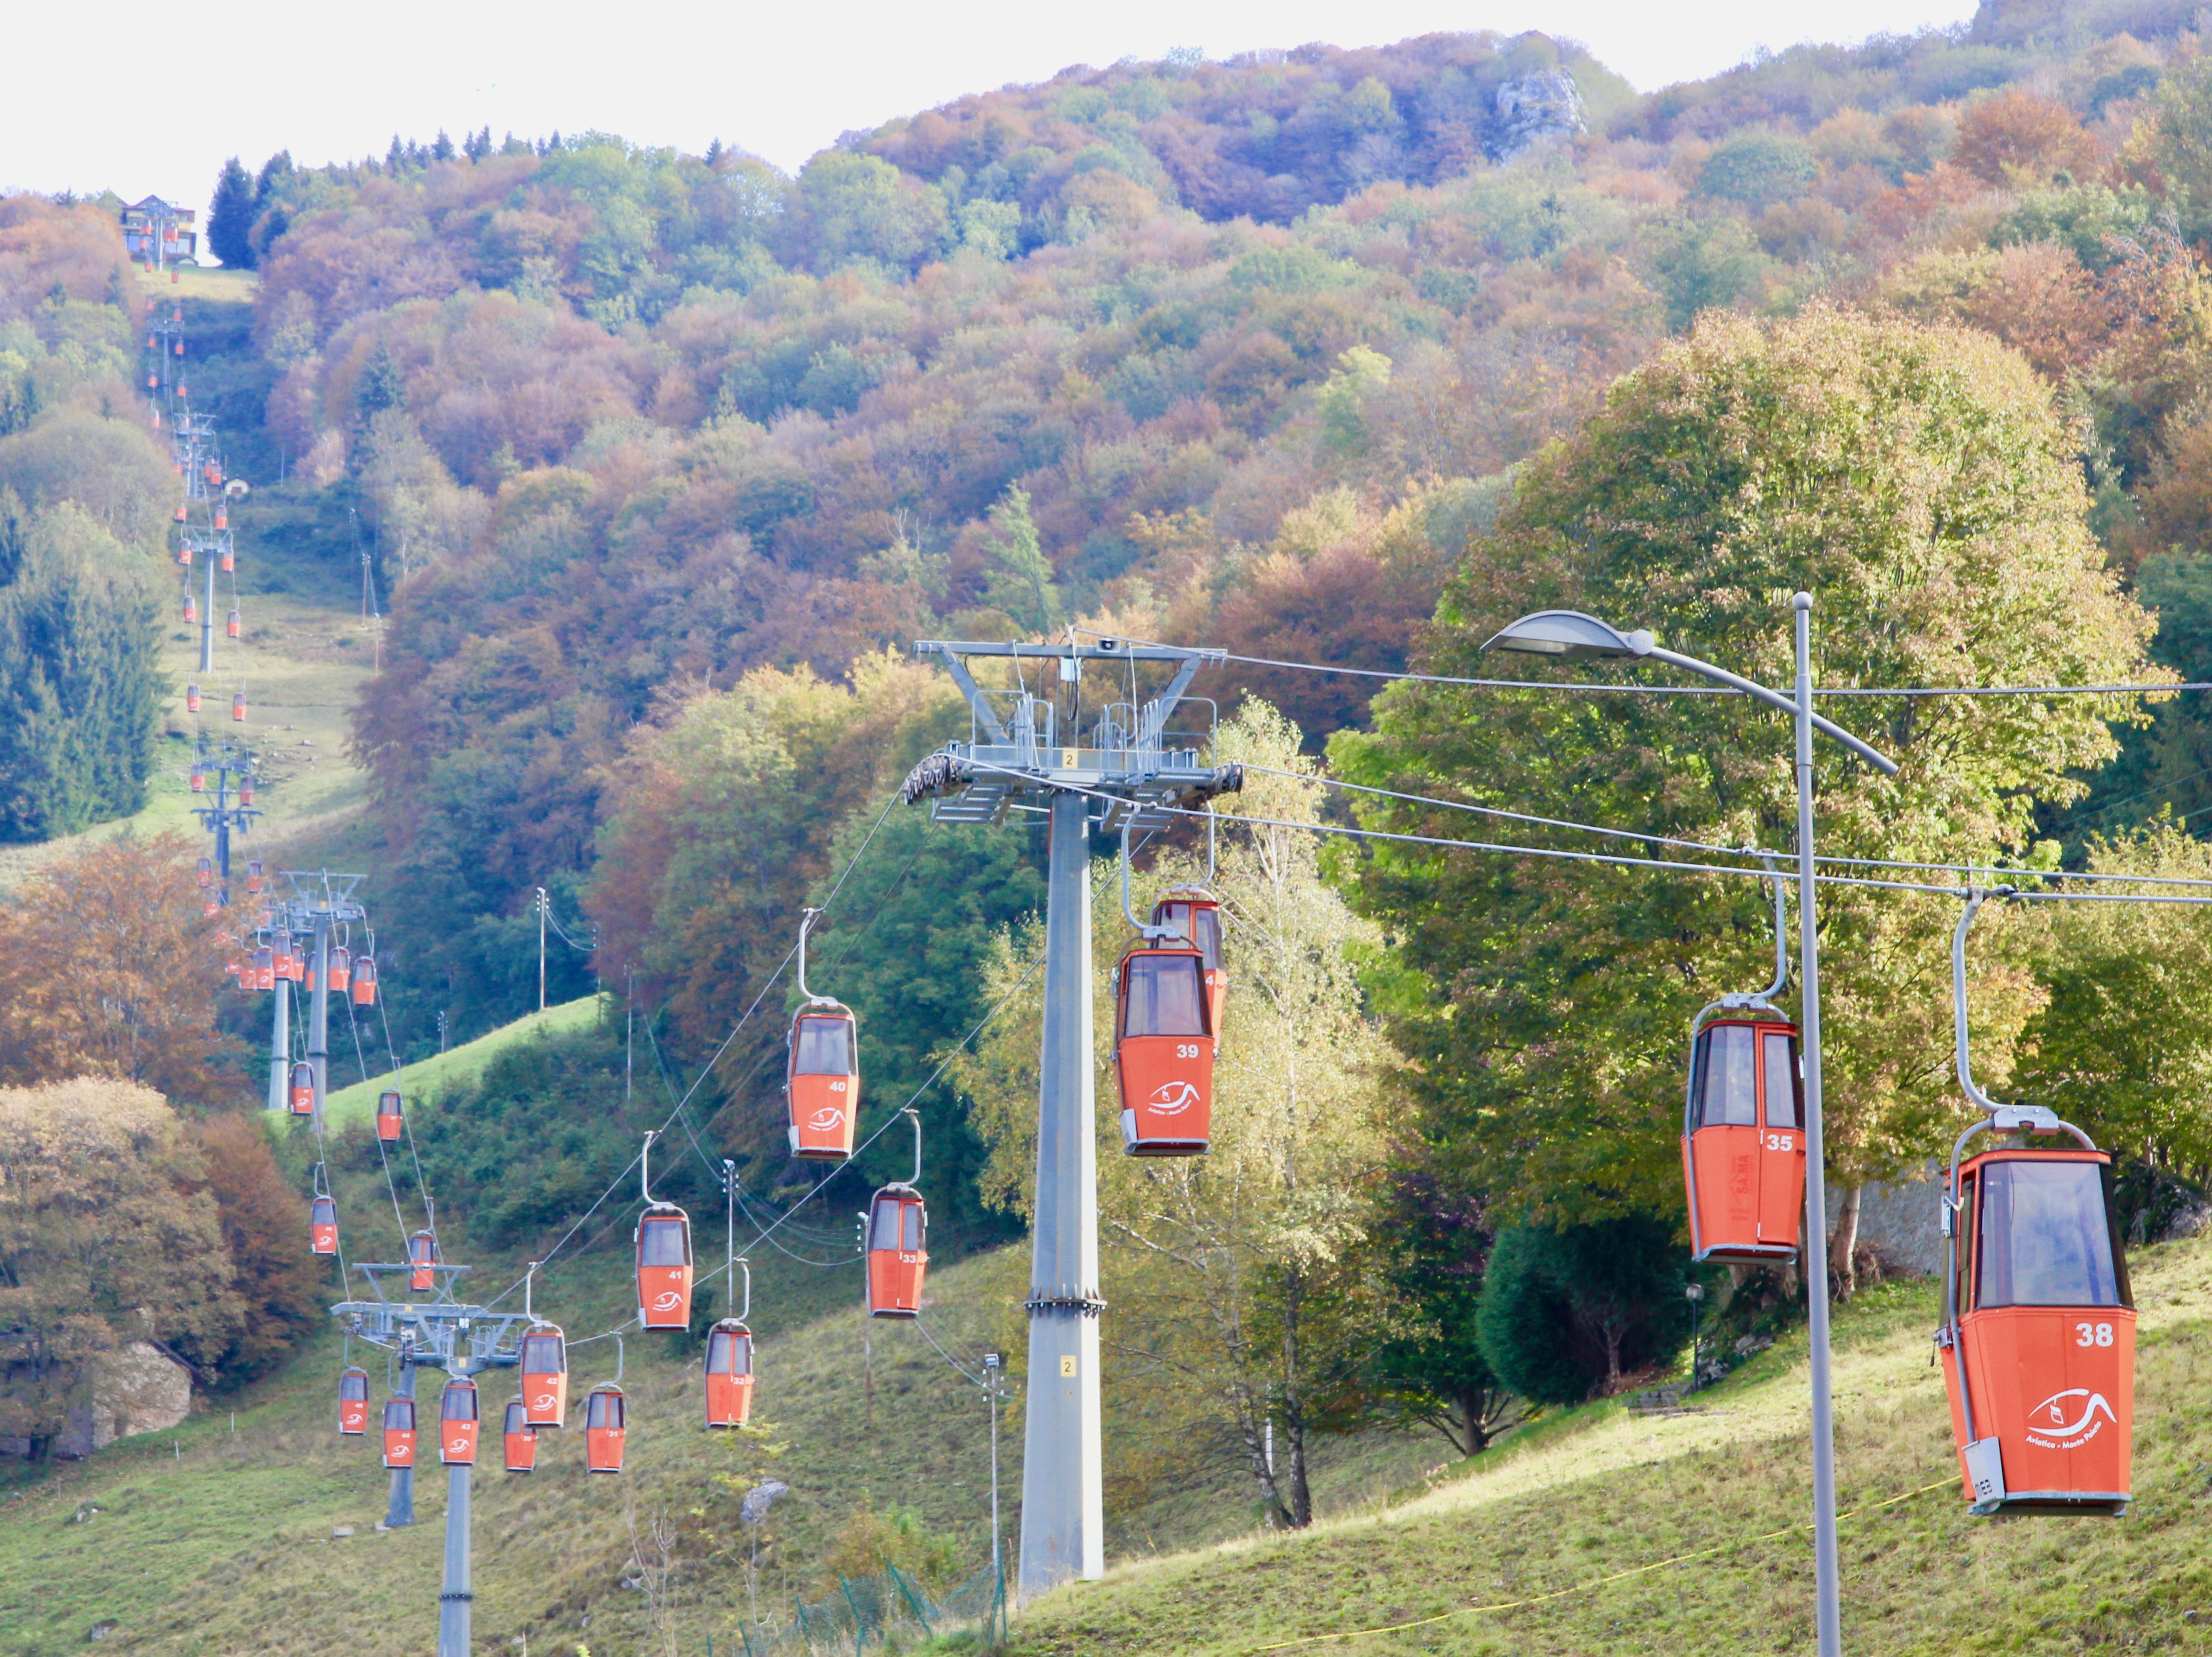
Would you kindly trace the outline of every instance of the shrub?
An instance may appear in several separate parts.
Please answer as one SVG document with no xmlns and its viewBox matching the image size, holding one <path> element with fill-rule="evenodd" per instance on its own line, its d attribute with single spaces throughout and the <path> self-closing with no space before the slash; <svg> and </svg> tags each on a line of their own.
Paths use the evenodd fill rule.
<svg viewBox="0 0 2212 1657">
<path fill-rule="evenodd" d="M 1478 1343 L 1492 1372 L 1511 1390 L 1534 1401 L 1571 1404 L 1616 1387 L 1624 1374 L 1673 1355 L 1691 1333 L 1690 1307 L 1682 1290 L 1689 1279 L 1686 1258 L 1668 1223 L 1650 1215 L 1634 1215 L 1591 1224 L 1557 1228 L 1522 1224 L 1501 1232 L 1490 1258 L 1476 1321 Z"/>
</svg>

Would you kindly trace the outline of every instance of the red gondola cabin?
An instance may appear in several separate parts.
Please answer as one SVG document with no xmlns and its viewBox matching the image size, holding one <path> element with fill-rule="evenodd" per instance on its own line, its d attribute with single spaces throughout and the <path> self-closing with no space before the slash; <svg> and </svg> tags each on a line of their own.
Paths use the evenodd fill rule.
<svg viewBox="0 0 2212 1657">
<path fill-rule="evenodd" d="M 1796 1026 L 1777 1017 L 1747 1014 L 1717 1019 L 1700 1030 L 1694 1043 L 1682 1148 L 1694 1260 L 1769 1264 L 1792 1258 L 1798 1250 L 1803 1212 L 1807 1157 Z"/>
<path fill-rule="evenodd" d="M 562 1429 L 564 1425 L 568 1377 L 563 1331 L 556 1325 L 536 1325 L 522 1337 L 519 1368 L 526 1423 L 534 1428 Z"/>
<path fill-rule="evenodd" d="M 259 859 L 250 859 L 246 867 L 246 889 L 249 893 L 259 893 L 264 888 L 264 866 Z M 251 803 L 250 781 L 241 781 L 241 798 Z"/>
<path fill-rule="evenodd" d="M 312 1250 L 317 1255 L 334 1255 L 337 1252 L 338 1240 L 337 1215 L 334 1200 L 328 1197 L 317 1197 L 311 1201 L 310 1225 Z"/>
<path fill-rule="evenodd" d="M 634 1238 L 640 1323 L 645 1330 L 690 1328 L 693 1262 L 688 1216 L 679 1206 L 654 1203 L 641 1216 Z"/>
<path fill-rule="evenodd" d="M 851 1156 L 860 1093 L 855 1018 L 850 1010 L 834 1002 L 817 1002 L 796 1014 L 789 1037 L 787 1059 L 788 1130 L 793 1155 L 802 1160 L 842 1161 Z"/>
<path fill-rule="evenodd" d="M 928 1255 L 926 1249 L 927 1216 L 923 1200 L 914 1186 L 896 1182 L 878 1191 L 872 1199 L 867 1221 L 866 1271 L 869 1313 L 877 1318 L 912 1319 L 919 1316 Z"/>
<path fill-rule="evenodd" d="M 1146 945 L 1130 948 L 1117 971 L 1115 1066 L 1125 1153 L 1137 1156 L 1203 1155 L 1209 1145 L 1211 1097 L 1215 1048 L 1202 953 L 1196 947 Z"/>
<path fill-rule="evenodd" d="M 405 1398 L 393 1398 L 387 1400 L 383 1411 L 383 1465 L 387 1468 L 412 1468 L 416 1464 L 416 1431 L 414 1400 Z"/>
<path fill-rule="evenodd" d="M 525 1404 L 519 1399 L 508 1403 L 505 1407 L 502 1441 L 504 1470 L 508 1472 L 527 1472 L 534 1471 L 538 1440 L 536 1430 L 529 1424 Z"/>
<path fill-rule="evenodd" d="M 1228 979 L 1223 963 L 1219 899 L 1200 886 L 1175 886 L 1154 905 L 1151 923 L 1156 927 L 1174 927 L 1182 941 L 1196 946 L 1204 959 L 1204 976 L 1208 1001 L 1209 1030 L 1217 1044 L 1223 1026 Z"/>
<path fill-rule="evenodd" d="M 588 1397 L 586 1425 L 586 1465 L 589 1472 L 619 1474 L 623 1470 L 626 1435 L 626 1406 L 623 1390 L 610 1382 L 595 1386 Z"/>
<path fill-rule="evenodd" d="M 374 1006 L 377 996 L 377 969 L 374 957 L 363 956 L 355 963 L 352 970 L 350 991 L 355 1004 L 359 1007 Z"/>
<path fill-rule="evenodd" d="M 443 1262 L 435 1237 L 425 1229 L 414 1234 L 409 1243 L 409 1260 L 410 1266 L 409 1287 L 411 1293 L 434 1288 L 437 1278 L 436 1268 Z"/>
<path fill-rule="evenodd" d="M 375 1115 L 376 1132 L 380 1142 L 396 1142 L 401 1138 L 404 1127 L 404 1117 L 401 1094 L 394 1090 L 386 1090 L 380 1093 Z"/>
<path fill-rule="evenodd" d="M 275 981 L 272 952 L 266 948 L 258 948 L 252 953 L 247 970 L 251 981 L 249 987 L 258 991 L 270 991 L 274 990 Z"/>
<path fill-rule="evenodd" d="M 199 688 L 197 684 L 188 682 L 185 691 L 185 706 L 188 713 L 197 715 L 200 710 L 201 697 Z"/>
<path fill-rule="evenodd" d="M 342 1435 L 357 1436 L 365 1435 L 368 1415 L 368 1379 L 367 1373 L 359 1368 L 349 1368 L 340 1374 L 338 1395 L 338 1429 Z"/>
<path fill-rule="evenodd" d="M 246 693 L 240 691 L 234 695 L 232 710 L 232 716 L 234 722 L 243 723 L 247 718 L 247 704 Z"/>
<path fill-rule="evenodd" d="M 1954 1270 L 1947 1288 L 1954 1318 L 1937 1333 L 1967 1499 L 1974 1514 L 2038 1512 L 2118 1515 L 2130 1502 L 2136 1319 L 2121 1242 L 2112 1213 L 2109 1156 L 2089 1149 L 2039 1150 L 2021 1147 L 1992 1150 L 1970 1159 L 1957 1172 Z"/>
<path fill-rule="evenodd" d="M 736 1319 L 724 1319 L 715 1324 L 708 1332 L 705 1366 L 705 1423 L 708 1429 L 744 1427 L 749 1418 L 753 1386 L 753 1341 L 746 1325 Z"/>
<path fill-rule="evenodd" d="M 215 881 L 214 866 L 211 858 L 203 856 L 198 860 L 196 876 L 198 885 L 204 889 L 211 887 Z"/>
<path fill-rule="evenodd" d="M 315 1104 L 314 1073 L 312 1065 L 304 1060 L 293 1064 L 289 1074 L 289 1097 L 291 1113 L 296 1116 L 312 1116 Z"/>
<path fill-rule="evenodd" d="M 473 1380 L 461 1376 L 448 1380 L 441 1398 L 440 1447 L 441 1461 L 447 1465 L 473 1465 L 477 1459 L 480 1426 L 478 1391 Z"/>
<path fill-rule="evenodd" d="M 333 946 L 329 953 L 330 994 L 336 995 L 345 993 L 350 986 L 351 957 L 349 952 L 343 947 Z"/>
</svg>

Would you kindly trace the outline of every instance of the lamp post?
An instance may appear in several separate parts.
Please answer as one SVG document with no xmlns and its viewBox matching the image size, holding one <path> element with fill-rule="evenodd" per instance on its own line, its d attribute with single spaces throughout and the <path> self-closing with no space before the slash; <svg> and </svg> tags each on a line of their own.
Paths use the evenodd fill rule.
<svg viewBox="0 0 2212 1657">
<path fill-rule="evenodd" d="M 1814 711 L 1809 655 L 1810 593 L 1798 592 L 1794 597 L 1795 699 L 1708 662 L 1659 647 L 1648 630 L 1623 633 L 1594 617 L 1574 611 L 1546 611 L 1522 618 L 1483 646 L 1568 661 L 1628 658 L 1661 661 L 1699 675 L 1792 716 L 1795 722 L 1802 1034 L 1808 1148 L 1807 1234 L 1820 1243 L 1820 1265 L 1808 1273 L 1813 1426 L 1817 1633 L 1819 1657 L 1840 1657 L 1841 1648 L 1827 1272 L 1826 1268 L 1825 1169 L 1814 836 L 1812 736 L 1817 728 L 1889 777 L 1897 774 L 1896 763 Z"/>
</svg>

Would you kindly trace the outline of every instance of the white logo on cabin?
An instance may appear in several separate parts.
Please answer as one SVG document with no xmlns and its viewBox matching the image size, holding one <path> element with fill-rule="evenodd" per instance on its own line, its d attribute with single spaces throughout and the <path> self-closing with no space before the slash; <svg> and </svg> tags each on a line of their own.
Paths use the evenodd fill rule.
<svg viewBox="0 0 2212 1657">
<path fill-rule="evenodd" d="M 843 1111 L 835 1105 L 829 1105 L 817 1109 L 808 1119 L 805 1125 L 811 1131 L 822 1133 L 832 1132 L 838 1129 L 844 1120 Z"/>
<path fill-rule="evenodd" d="M 2030 1428 L 2027 1436 L 2030 1442 L 2042 1447 L 2075 1448 L 2096 1435 L 2103 1425 L 2095 1419 L 2100 1414 L 2117 1425 L 2117 1415 L 2101 1393 L 2075 1387 L 2062 1391 L 2042 1402 L 2029 1412 Z M 2066 1419 L 2068 1410 L 2074 1407 L 2067 1400 L 2081 1400 L 2079 1418 L 2069 1422 Z M 2039 1436 L 2039 1429 L 2051 1438 Z"/>
<path fill-rule="evenodd" d="M 679 1292 L 673 1290 L 665 1290 L 654 1296 L 651 1308 L 657 1313 L 669 1312 L 677 1309 L 681 1297 Z"/>
<path fill-rule="evenodd" d="M 532 1408 L 542 1410 L 552 1410 L 556 1404 L 555 1394 L 544 1393 L 538 1396 L 533 1403 Z"/>
<path fill-rule="evenodd" d="M 1146 1102 L 1148 1109 L 1157 1114 L 1171 1116 L 1179 1114 L 1200 1100 L 1200 1091 L 1188 1081 L 1174 1081 L 1161 1085 Z"/>
</svg>

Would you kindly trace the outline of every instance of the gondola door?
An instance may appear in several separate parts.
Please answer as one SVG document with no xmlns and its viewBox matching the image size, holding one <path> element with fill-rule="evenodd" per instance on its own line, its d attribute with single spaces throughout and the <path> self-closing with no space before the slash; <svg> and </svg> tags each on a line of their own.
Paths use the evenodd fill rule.
<svg viewBox="0 0 2212 1657">
<path fill-rule="evenodd" d="M 1746 1016 L 1717 1019 L 1700 1030 L 1695 1040 L 1682 1148 L 1694 1259 L 1702 1262 L 1773 1264 L 1793 1258 L 1800 1243 L 1807 1160 L 1795 1026 L 1777 1018 Z"/>
<path fill-rule="evenodd" d="M 2087 1150 L 2042 1151 L 2008 1148 L 1975 1156 L 1960 1169 L 1955 1264 L 1950 1286 L 1958 1315 L 1938 1336 L 1966 1492 L 1972 1511 L 2118 1514 L 2131 1497 L 2131 1440 L 2136 1321 L 2120 1240 L 2111 1215 L 2109 1156 Z"/>
</svg>

